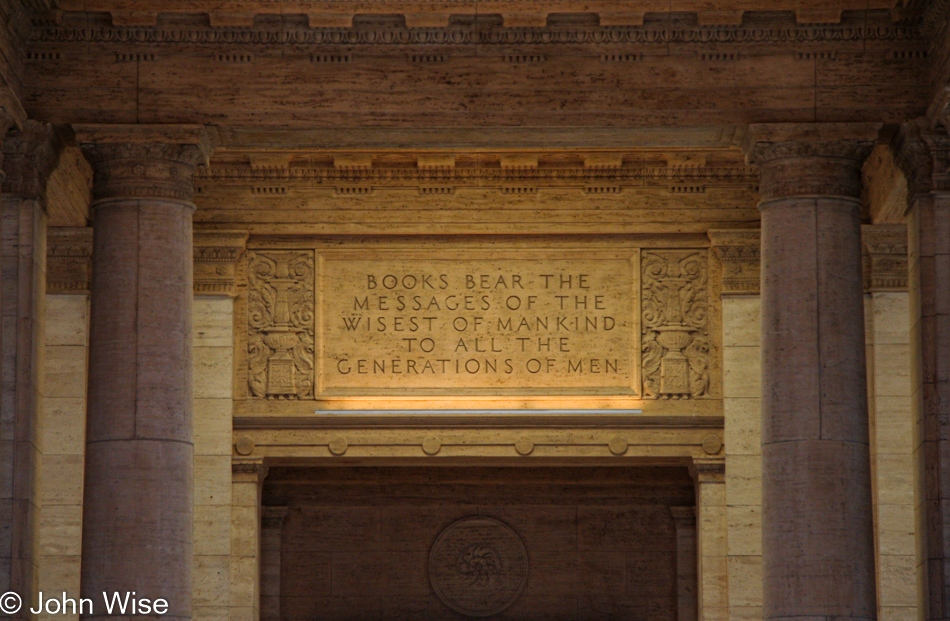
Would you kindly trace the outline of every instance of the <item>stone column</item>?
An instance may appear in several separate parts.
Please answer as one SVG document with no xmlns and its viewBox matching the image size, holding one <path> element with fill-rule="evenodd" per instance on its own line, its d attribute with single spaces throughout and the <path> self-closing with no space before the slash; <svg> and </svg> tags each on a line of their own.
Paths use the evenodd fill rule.
<svg viewBox="0 0 950 621">
<path fill-rule="evenodd" d="M 751 125 L 749 132 L 749 153 L 761 170 L 762 262 L 762 313 L 763 615 L 765 619 L 825 618 L 876 619 L 876 610 L 864 329 L 861 230 L 861 167 L 877 136 L 878 126 L 870 124 L 829 124 L 821 125 Z"/>
<path fill-rule="evenodd" d="M 141 598 L 168 600 L 167 618 L 191 619 L 192 611 L 193 429 L 192 416 L 192 215 L 193 171 L 198 164 L 206 162 L 210 149 L 205 131 L 201 126 L 78 126 L 76 138 L 94 169 L 94 265 L 91 299 L 89 373 L 81 577 L 82 596 L 101 601 L 101 592 L 134 591 Z M 104 618 L 105 608 L 98 605 L 94 618 Z"/>
<path fill-rule="evenodd" d="M 950 620 L 950 137 L 945 129 L 932 128 L 922 122 L 904 124 L 895 138 L 895 159 L 906 176 L 908 189 L 908 245 L 912 375 L 911 404 L 915 414 L 915 460 L 920 479 L 915 495 L 918 531 L 924 534 L 924 543 L 919 548 L 918 581 L 921 585 L 918 604 L 920 610 L 927 610 L 927 620 Z"/>
<path fill-rule="evenodd" d="M 3 292 L 0 304 L 0 348 L 2 352 L 2 387 L 0 391 L 0 472 L 0 522 L 4 525 L 0 556 L 0 578 L 8 588 L 21 594 L 25 603 L 31 603 L 37 579 L 37 529 L 40 501 L 37 479 L 41 461 L 38 422 L 38 413 L 43 384 L 42 364 L 44 335 L 43 327 L 45 292 L 46 188 L 49 177 L 62 151 L 50 126 L 33 121 L 21 123 L 21 129 L 4 141 L 2 153 L 5 176 L 0 204 L 0 227 L 2 231 L 2 258 L 0 262 L 0 288 Z M 18 618 L 26 618 L 25 610 L 21 610 Z"/>
</svg>

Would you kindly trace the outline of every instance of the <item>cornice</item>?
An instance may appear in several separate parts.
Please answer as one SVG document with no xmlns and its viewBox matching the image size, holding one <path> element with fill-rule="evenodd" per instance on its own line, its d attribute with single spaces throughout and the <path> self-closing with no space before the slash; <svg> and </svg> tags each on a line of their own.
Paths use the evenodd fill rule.
<svg viewBox="0 0 950 621">
<path fill-rule="evenodd" d="M 163 0 L 135 0 L 134 4 L 125 0 L 59 0 L 58 7 L 66 11 L 97 11 L 110 13 L 114 19 L 143 22 L 165 13 L 204 13 L 215 18 L 215 23 L 241 23 L 245 15 L 301 14 L 307 16 L 312 22 L 346 24 L 356 16 L 403 15 L 413 24 L 442 24 L 451 17 L 465 17 L 493 15 L 509 24 L 545 24 L 551 15 L 594 14 L 606 25 L 640 24 L 651 15 L 668 13 L 666 5 L 650 0 L 546 0 L 249 0 L 222 2 L 218 0 L 192 0 L 186 3 Z M 768 10 L 770 4 L 745 0 L 720 0 L 711 8 L 710 3 L 702 0 L 678 0 L 675 4 L 678 13 L 693 14 L 703 25 L 739 23 L 747 12 Z M 836 23 L 846 11 L 864 10 L 868 5 L 862 0 L 798 0 L 788 6 L 788 13 L 795 15 L 796 20 L 809 23 Z M 921 13 L 919 0 L 905 0 L 902 7 L 894 11 L 895 18 L 914 19 Z M 784 8 L 782 3 L 773 2 L 771 6 Z"/>
<path fill-rule="evenodd" d="M 415 190 L 424 195 L 451 195 L 462 189 L 494 190 L 511 195 L 534 194 L 543 189 L 582 192 L 586 195 L 616 195 L 639 190 L 664 190 L 674 194 L 702 194 L 712 189 L 755 191 L 758 186 L 758 172 L 750 167 L 639 167 L 593 168 L 573 167 L 535 168 L 391 168 L 379 167 L 346 169 L 312 168 L 257 169 L 213 167 L 199 172 L 195 179 L 196 193 L 203 194 L 240 190 L 264 199 L 280 199 L 293 192 L 330 192 L 337 196 L 350 196 L 370 194 L 378 190 Z"/>
<path fill-rule="evenodd" d="M 758 181 L 758 171 L 753 167 L 743 165 L 733 152 L 694 154 L 684 160 L 683 154 L 602 152 L 565 153 L 429 153 L 409 154 L 394 152 L 339 154 L 281 155 L 277 152 L 242 155 L 233 153 L 196 172 L 197 187 L 251 187 L 254 194 L 279 195 L 294 186 L 331 189 L 341 188 L 344 193 L 364 186 L 404 188 L 418 187 L 421 193 L 452 193 L 456 187 L 491 187 L 513 192 L 517 189 L 582 187 L 588 193 L 617 193 L 628 187 L 667 185 L 671 191 L 702 191 L 706 186 L 733 187 L 754 187 Z"/>
<path fill-rule="evenodd" d="M 307 181 L 315 179 L 333 181 L 352 181 L 361 180 L 378 182 L 391 181 L 442 181 L 473 182 L 481 180 L 517 181 L 534 180 L 581 180 L 683 179 L 733 180 L 745 182 L 754 181 L 758 178 L 757 169 L 750 167 L 629 168 L 607 169 L 566 168 L 540 169 L 491 169 L 483 168 L 440 170 L 410 169 L 372 169 L 347 171 L 309 168 L 273 170 L 258 170 L 232 167 L 224 168 L 213 167 L 198 171 L 195 178 L 204 180 L 285 181 Z"/>
<path fill-rule="evenodd" d="M 640 14 L 639 18 L 616 24 L 601 17 L 599 26 L 584 22 L 551 25 L 543 20 L 531 26 L 507 25 L 488 19 L 449 23 L 447 15 L 442 26 L 405 26 L 416 23 L 409 14 L 394 22 L 383 19 L 353 25 L 352 16 L 330 27 L 322 26 L 320 19 L 309 18 L 306 14 L 265 15 L 245 14 L 242 19 L 215 20 L 212 15 L 191 15 L 175 24 L 158 21 L 156 15 L 146 16 L 142 23 L 88 19 L 95 14 L 61 14 L 54 18 L 36 18 L 31 35 L 33 42 L 83 42 L 137 44 L 162 43 L 255 46 L 279 45 L 362 46 L 387 46 L 476 45 L 501 47 L 522 44 L 553 46 L 585 44 L 602 45 L 634 44 L 655 47 L 682 44 L 806 44 L 826 42 L 841 43 L 857 41 L 918 41 L 923 47 L 927 40 L 917 23 L 894 23 L 886 11 L 862 11 L 836 23 L 810 23 L 797 20 L 791 11 L 757 12 L 755 19 L 742 19 L 739 11 L 739 24 L 732 14 L 722 24 L 700 12 L 676 14 Z"/>
</svg>

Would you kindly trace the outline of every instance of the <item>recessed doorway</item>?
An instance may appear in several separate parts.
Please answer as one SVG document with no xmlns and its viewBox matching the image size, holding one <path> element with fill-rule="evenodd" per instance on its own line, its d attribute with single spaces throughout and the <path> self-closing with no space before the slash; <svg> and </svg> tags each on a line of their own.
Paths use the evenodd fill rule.
<svg viewBox="0 0 950 621">
<path fill-rule="evenodd" d="M 695 556 L 694 487 L 686 467 L 272 467 L 263 489 L 264 525 L 262 536 L 262 619 L 292 621 L 349 619 L 391 621 L 398 619 L 543 619 L 547 621 L 613 619 L 676 620 L 680 606 L 695 606 Z"/>
</svg>

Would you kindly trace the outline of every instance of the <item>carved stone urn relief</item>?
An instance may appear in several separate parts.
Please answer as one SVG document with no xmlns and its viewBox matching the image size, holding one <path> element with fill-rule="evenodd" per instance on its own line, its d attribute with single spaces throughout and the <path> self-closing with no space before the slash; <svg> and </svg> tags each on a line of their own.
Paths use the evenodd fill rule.
<svg viewBox="0 0 950 621">
<path fill-rule="evenodd" d="M 643 251 L 641 264 L 642 288 L 642 365 L 644 398 L 661 399 L 690 399 L 708 397 L 710 379 L 709 372 L 708 266 L 706 252 L 693 250 Z"/>
<path fill-rule="evenodd" d="M 307 252 L 256 252 L 250 254 L 248 273 L 248 335 L 249 387 L 254 397 L 272 399 L 313 399 L 314 327 L 314 254 Z"/>
</svg>

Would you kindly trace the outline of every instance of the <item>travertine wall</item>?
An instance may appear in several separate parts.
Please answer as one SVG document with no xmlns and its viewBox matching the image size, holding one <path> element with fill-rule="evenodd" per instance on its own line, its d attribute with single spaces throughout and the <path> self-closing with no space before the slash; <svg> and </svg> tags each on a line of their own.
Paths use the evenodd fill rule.
<svg viewBox="0 0 950 621">
<path fill-rule="evenodd" d="M 728 580 L 726 491 L 723 460 L 719 459 L 705 463 L 693 463 L 696 503 L 695 507 L 697 528 L 698 617 L 699 621 L 718 621 L 728 619 Z"/>
<path fill-rule="evenodd" d="M 249 463 L 235 463 L 232 467 L 232 501 L 230 521 L 231 527 L 230 586 L 229 606 L 231 621 L 256 621 L 260 618 L 261 534 L 261 504 L 260 499 L 261 483 L 266 470 L 263 465 L 253 461 Z"/>
<path fill-rule="evenodd" d="M 728 593 L 729 619 L 761 619 L 762 594 L 761 449 L 761 361 L 760 298 L 756 295 L 723 296 L 723 306 L 724 403 L 726 466 L 726 509 L 728 525 L 727 545 L 728 553 Z"/>
<path fill-rule="evenodd" d="M 71 597 L 79 597 L 80 557 L 85 428 L 87 363 L 89 331 L 89 299 L 85 294 L 46 294 L 45 377 L 39 411 L 40 475 L 38 481 L 40 513 L 38 533 L 38 590 L 48 594 L 58 594 L 64 591 Z M 66 618 L 78 618 L 73 613 Z"/>
<path fill-rule="evenodd" d="M 194 620 L 229 619 L 231 566 L 231 437 L 233 358 L 233 299 L 225 296 L 196 296 L 193 305 L 194 413 L 195 466 L 194 589 Z"/>
<path fill-rule="evenodd" d="M 879 619 L 914 620 L 917 614 L 917 578 L 915 574 L 913 426 L 911 412 L 909 368 L 908 296 L 903 292 L 876 292 L 868 295 L 866 309 L 873 478 L 874 483 L 876 550 L 878 581 Z M 753 619 L 761 616 L 761 537 L 760 328 L 758 296 L 729 296 L 723 298 L 724 352 L 724 398 L 726 453 L 726 492 L 728 521 L 729 619 Z"/>
<path fill-rule="evenodd" d="M 910 372 L 909 298 L 907 292 L 874 292 L 867 295 L 865 307 L 870 425 L 878 601 L 878 618 L 882 621 L 909 621 L 917 618 L 918 613 L 915 535 L 915 472 Z"/>
<path fill-rule="evenodd" d="M 37 590 L 79 596 L 79 584 L 88 338 L 88 295 L 83 293 L 46 295 L 45 379 L 39 414 L 40 471 L 37 486 L 40 509 L 38 524 Z M 194 542 L 195 548 L 195 619 L 229 619 L 231 560 L 231 417 L 232 299 L 228 297 L 197 296 L 194 303 L 195 409 L 195 455 L 196 469 Z"/>
</svg>

